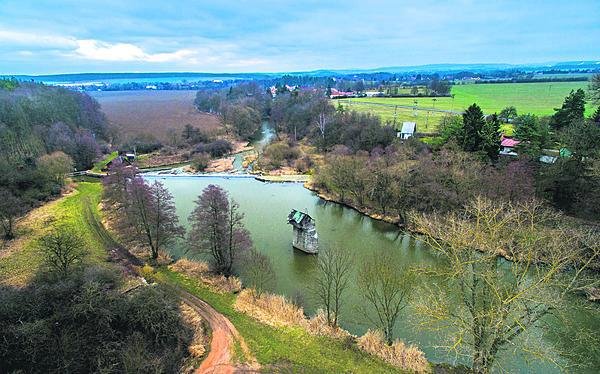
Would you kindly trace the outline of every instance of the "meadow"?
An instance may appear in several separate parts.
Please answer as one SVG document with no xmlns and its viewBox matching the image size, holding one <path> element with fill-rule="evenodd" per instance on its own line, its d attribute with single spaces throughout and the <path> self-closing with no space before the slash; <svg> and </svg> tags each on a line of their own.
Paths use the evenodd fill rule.
<svg viewBox="0 0 600 374">
<path fill-rule="evenodd" d="M 99 91 L 90 93 L 100 104 L 109 121 L 120 129 L 121 135 L 125 137 L 143 134 L 149 134 L 166 143 L 173 134 L 179 135 L 186 124 L 190 124 L 205 131 L 214 131 L 220 128 L 220 122 L 216 116 L 199 112 L 193 104 L 197 91 L 169 91 L 165 90 L 155 91 L 148 90 L 144 91 Z"/>
<path fill-rule="evenodd" d="M 396 117 L 396 124 L 400 124 L 404 121 L 412 121 L 417 122 L 418 132 L 428 132 L 435 131 L 441 119 L 447 113 L 433 111 L 440 110 L 452 112 L 460 112 L 473 103 L 477 103 L 486 114 L 496 113 L 508 106 L 515 106 L 519 114 L 530 113 L 541 116 L 554 114 L 554 108 L 560 107 L 565 97 L 573 90 L 587 87 L 587 82 L 581 82 L 510 83 L 502 84 L 474 84 L 456 85 L 452 87 L 452 97 L 427 98 L 423 97 L 419 98 L 406 97 L 400 98 L 358 98 L 338 100 L 343 105 L 355 110 L 369 112 L 380 116 L 384 122 L 394 123 L 394 117 Z M 588 105 L 587 112 L 590 115 L 593 109 Z M 417 111 L 413 110 L 416 101 Z"/>
</svg>

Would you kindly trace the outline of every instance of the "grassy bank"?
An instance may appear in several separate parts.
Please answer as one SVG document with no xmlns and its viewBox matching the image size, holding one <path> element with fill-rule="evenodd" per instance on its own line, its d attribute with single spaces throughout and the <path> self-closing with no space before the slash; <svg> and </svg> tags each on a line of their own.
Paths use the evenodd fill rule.
<svg viewBox="0 0 600 374">
<path fill-rule="evenodd" d="M 106 261 L 107 255 L 101 243 L 90 229 L 84 217 L 84 207 L 89 203 L 94 208 L 95 214 L 99 214 L 96 208 L 100 200 L 101 183 L 79 182 L 73 191 L 60 198 L 32 211 L 20 220 L 17 226 L 17 238 L 11 242 L 3 243 L 3 247 L 0 251 L 0 283 L 15 285 L 25 285 L 36 274 L 42 264 L 42 257 L 37 244 L 38 239 L 57 225 L 67 225 L 78 230 L 81 238 L 85 241 L 88 252 L 88 261 L 92 263 L 102 263 Z"/>
<path fill-rule="evenodd" d="M 346 345 L 341 341 L 325 337 L 312 336 L 300 327 L 283 327 L 275 328 L 261 323 L 246 315 L 236 311 L 233 307 L 235 295 L 231 294 L 219 294 L 211 291 L 200 282 L 162 267 L 156 275 L 159 280 L 180 287 L 204 300 L 225 316 L 233 323 L 244 339 L 257 359 L 266 371 L 321 372 L 386 373 L 403 372 L 389 365 L 374 357 L 359 351 L 350 344 Z"/>
</svg>

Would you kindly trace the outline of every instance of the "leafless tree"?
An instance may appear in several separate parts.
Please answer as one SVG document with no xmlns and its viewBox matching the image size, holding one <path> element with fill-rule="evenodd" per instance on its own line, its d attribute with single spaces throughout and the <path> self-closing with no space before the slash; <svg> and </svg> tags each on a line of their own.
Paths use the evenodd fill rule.
<svg viewBox="0 0 600 374">
<path fill-rule="evenodd" d="M 59 227 L 54 230 L 40 239 L 40 247 L 47 263 L 50 268 L 62 276 L 68 276 L 73 267 L 85 257 L 86 253 L 84 249 L 84 244 L 79 233 L 71 228 L 65 227 Z"/>
<path fill-rule="evenodd" d="M 242 266 L 241 272 L 244 276 L 244 280 L 248 285 L 256 290 L 260 294 L 274 286 L 276 279 L 275 272 L 269 258 L 257 250 L 253 248 L 248 251 L 244 257 L 245 260 Z"/>
<path fill-rule="evenodd" d="M 15 221 L 20 215 L 24 213 L 25 209 L 23 201 L 10 192 L 8 189 L 0 188 L 0 224 L 3 230 L 3 235 L 6 240 L 13 239 L 15 235 L 14 231 Z"/>
<path fill-rule="evenodd" d="M 452 340 L 448 344 L 447 349 L 471 359 L 474 373 L 488 373 L 493 368 L 500 352 L 518 347 L 529 352 L 539 349 L 534 331 L 543 326 L 544 318 L 565 307 L 565 296 L 581 284 L 585 272 L 600 254 L 598 236 L 563 224 L 559 215 L 534 202 L 512 204 L 478 198 L 469 204 L 463 212 L 443 215 L 431 214 L 412 214 L 411 221 L 414 229 L 422 234 L 422 238 L 446 261 L 443 268 L 423 269 L 422 273 L 441 280 L 439 287 L 427 289 L 416 310 L 422 318 L 422 327 L 451 331 Z M 514 261 L 500 260 L 500 255 Z M 460 297 L 455 295 L 457 289 Z"/>
<path fill-rule="evenodd" d="M 388 344 L 392 344 L 394 336 L 393 329 L 401 312 L 408 304 L 411 293 L 414 277 L 412 270 L 403 267 L 392 253 L 377 251 L 373 256 L 365 261 L 359 269 L 358 280 L 358 287 L 365 301 L 365 305 L 361 307 L 363 313 L 368 320 L 382 330 Z"/>
<path fill-rule="evenodd" d="M 353 262 L 348 251 L 338 247 L 326 247 L 318 253 L 317 268 L 317 273 L 312 285 L 311 289 L 320 304 L 324 309 L 328 325 L 336 328 L 344 303 L 344 298 L 348 288 L 352 271 Z"/>
<path fill-rule="evenodd" d="M 209 185 L 202 193 L 196 202 L 196 207 L 192 212 L 190 216 L 191 227 L 188 238 L 188 242 L 192 250 L 209 253 L 212 257 L 215 270 L 223 275 L 228 276 L 232 274 L 234 264 L 239 254 L 252 247 L 252 243 L 248 231 L 243 227 L 243 215 L 239 210 L 239 206 L 234 200 L 230 200 L 226 191 L 216 185 Z"/>
</svg>

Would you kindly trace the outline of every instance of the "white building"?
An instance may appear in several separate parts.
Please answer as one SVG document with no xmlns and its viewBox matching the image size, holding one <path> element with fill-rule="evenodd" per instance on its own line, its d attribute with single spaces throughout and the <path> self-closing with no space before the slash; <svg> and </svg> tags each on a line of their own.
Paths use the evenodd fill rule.
<svg viewBox="0 0 600 374">
<path fill-rule="evenodd" d="M 401 131 L 397 133 L 397 137 L 401 139 L 408 139 L 413 136 L 416 131 L 416 123 L 414 122 L 403 122 L 402 126 Z"/>
</svg>

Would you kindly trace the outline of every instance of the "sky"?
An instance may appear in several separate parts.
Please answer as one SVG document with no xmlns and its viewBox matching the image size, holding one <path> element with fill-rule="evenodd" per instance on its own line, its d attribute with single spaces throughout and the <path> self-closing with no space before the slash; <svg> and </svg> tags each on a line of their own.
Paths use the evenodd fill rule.
<svg viewBox="0 0 600 374">
<path fill-rule="evenodd" d="M 235 1 L 174 0 L 168 1 L 136 0 L 0 0 L 0 74 L 46 74 L 92 72 L 274 72 L 326 69 L 349 69 L 448 63 L 534 63 L 583 60 L 600 60 L 600 0 L 448 0 L 444 1 L 422 0 L 302 1 L 272 0 Z"/>
</svg>

